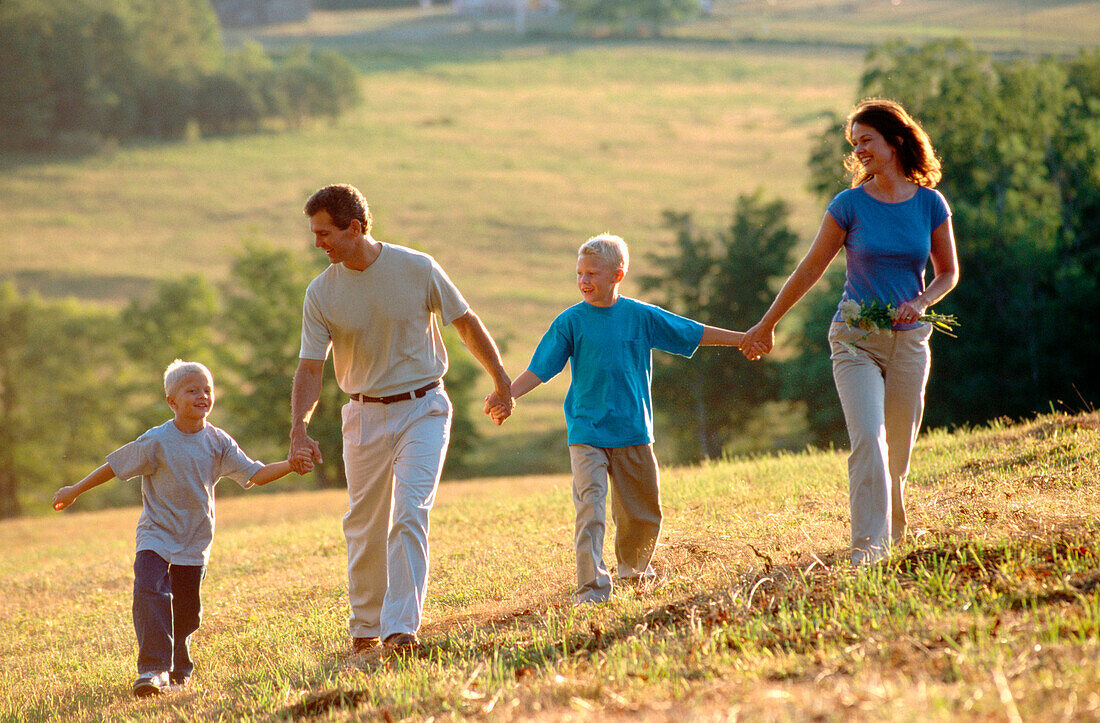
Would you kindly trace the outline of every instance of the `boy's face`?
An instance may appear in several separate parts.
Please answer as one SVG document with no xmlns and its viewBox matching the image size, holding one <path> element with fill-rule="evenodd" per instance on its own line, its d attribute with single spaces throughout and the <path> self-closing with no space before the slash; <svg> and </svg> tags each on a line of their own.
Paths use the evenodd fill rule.
<svg viewBox="0 0 1100 723">
<path fill-rule="evenodd" d="M 195 422 L 204 420 L 212 409 L 215 399 L 215 394 L 212 381 L 204 374 L 198 372 L 189 374 L 182 379 L 173 395 L 167 396 L 167 402 L 176 415 L 177 419 Z"/>
<path fill-rule="evenodd" d="M 577 284 L 585 301 L 595 306 L 604 307 L 613 305 L 618 297 L 617 287 L 624 277 L 624 273 L 622 269 L 614 267 L 611 263 L 599 256 L 583 254 L 578 257 L 577 268 Z"/>
</svg>

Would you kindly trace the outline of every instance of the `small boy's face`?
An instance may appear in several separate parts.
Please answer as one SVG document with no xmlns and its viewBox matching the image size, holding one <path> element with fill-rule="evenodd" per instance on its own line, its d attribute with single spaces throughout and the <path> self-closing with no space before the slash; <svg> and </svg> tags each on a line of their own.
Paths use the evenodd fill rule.
<svg viewBox="0 0 1100 723">
<path fill-rule="evenodd" d="M 597 307 L 604 307 L 613 305 L 618 297 L 618 285 L 624 277 L 624 271 L 599 256 L 586 254 L 578 256 L 577 269 L 577 284 L 585 301 Z"/>
<path fill-rule="evenodd" d="M 175 413 L 177 419 L 192 421 L 204 420 L 211 411 L 215 401 L 215 393 L 212 380 L 204 374 L 196 372 L 185 376 L 181 381 L 174 394 L 167 397 L 167 401 L 170 407 Z"/>
</svg>

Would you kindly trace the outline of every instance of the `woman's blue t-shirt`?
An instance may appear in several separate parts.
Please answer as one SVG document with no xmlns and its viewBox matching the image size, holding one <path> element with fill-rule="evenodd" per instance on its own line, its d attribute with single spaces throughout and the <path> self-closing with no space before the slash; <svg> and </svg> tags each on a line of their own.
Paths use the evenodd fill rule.
<svg viewBox="0 0 1100 723">
<path fill-rule="evenodd" d="M 553 322 L 537 346 L 528 369 L 544 383 L 563 371 L 566 361 L 570 363 L 572 379 L 564 404 L 569 443 L 613 448 L 653 443 L 653 415 L 650 389 L 652 374 L 651 350 L 656 349 L 690 358 L 700 344 L 704 326 L 656 306 L 626 297 L 620 297 L 611 307 L 597 307 L 583 301 L 563 311 Z"/>
<path fill-rule="evenodd" d="M 912 198 L 898 203 L 887 203 L 874 198 L 860 186 L 838 193 L 826 210 L 847 234 L 844 245 L 846 256 L 846 278 L 842 300 L 852 300 L 862 304 L 876 301 L 896 307 L 916 297 L 924 288 L 924 274 L 930 257 L 931 233 L 952 214 L 944 197 L 936 190 L 921 186 Z M 920 324 L 895 324 L 894 328 L 900 330 L 917 328 Z M 843 321 L 839 308 L 832 321 Z"/>
</svg>

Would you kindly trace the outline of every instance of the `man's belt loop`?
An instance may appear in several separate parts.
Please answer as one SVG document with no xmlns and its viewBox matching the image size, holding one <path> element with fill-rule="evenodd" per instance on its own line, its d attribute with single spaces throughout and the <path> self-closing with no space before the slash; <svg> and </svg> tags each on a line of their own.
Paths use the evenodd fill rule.
<svg viewBox="0 0 1100 723">
<path fill-rule="evenodd" d="M 440 386 L 442 380 L 437 380 L 413 391 L 394 395 L 381 397 L 374 397 L 358 394 L 353 394 L 349 397 L 354 401 L 366 403 L 374 403 L 389 404 L 423 397 L 430 390 Z"/>
</svg>

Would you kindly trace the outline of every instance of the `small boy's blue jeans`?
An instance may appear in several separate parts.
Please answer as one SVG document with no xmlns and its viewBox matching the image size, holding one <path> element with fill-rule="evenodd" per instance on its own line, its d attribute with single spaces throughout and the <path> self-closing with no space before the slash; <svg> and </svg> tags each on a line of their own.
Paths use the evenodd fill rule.
<svg viewBox="0 0 1100 723">
<path fill-rule="evenodd" d="M 138 550 L 134 565 L 135 578 L 133 604 L 133 617 L 139 650 L 137 667 L 139 674 L 168 672 L 171 682 L 183 682 L 192 675 L 195 666 L 190 656 L 190 637 L 200 625 L 202 612 L 199 591 L 205 572 L 205 566 L 172 565 L 152 550 Z"/>
</svg>

